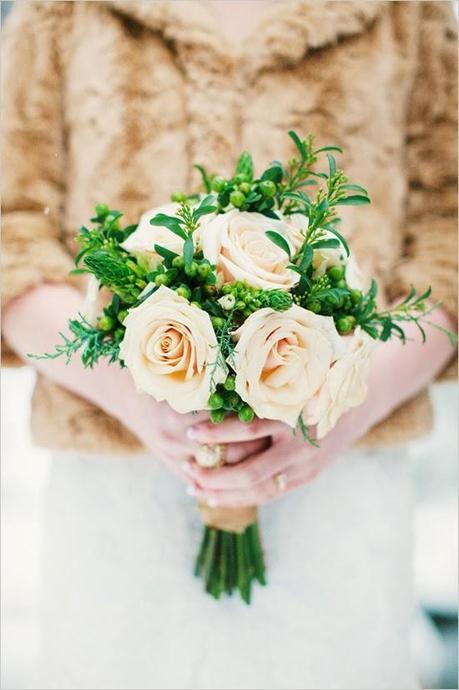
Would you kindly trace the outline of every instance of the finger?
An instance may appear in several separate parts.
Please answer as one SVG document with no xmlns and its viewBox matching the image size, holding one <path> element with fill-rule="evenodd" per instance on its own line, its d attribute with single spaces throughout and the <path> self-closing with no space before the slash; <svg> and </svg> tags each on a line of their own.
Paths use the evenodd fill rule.
<svg viewBox="0 0 459 690">
<path fill-rule="evenodd" d="M 293 491 L 312 482 L 320 472 L 322 466 L 317 463 L 308 463 L 303 466 L 295 463 L 282 472 L 267 479 L 248 489 L 237 489 L 218 491 L 201 490 L 198 486 L 195 493 L 199 500 L 207 503 L 212 506 L 233 507 L 238 507 L 254 505 L 258 506 L 276 500 Z"/>
<path fill-rule="evenodd" d="M 268 448 L 270 444 L 270 441 L 267 437 L 262 439 L 239 443 L 231 443 L 226 446 L 226 464 L 236 464 L 246 459 L 250 456 L 258 453 Z"/>
<path fill-rule="evenodd" d="M 193 474 L 199 486 L 207 490 L 216 490 L 247 489 L 273 476 L 292 463 L 292 457 L 293 453 L 299 462 L 308 462 L 318 450 L 314 447 L 305 445 L 298 445 L 289 439 L 286 443 L 279 442 L 260 453 L 251 456 L 246 460 L 236 465 L 209 470 L 193 466 Z"/>
<path fill-rule="evenodd" d="M 237 417 L 231 417 L 216 425 L 209 421 L 204 422 L 190 426 L 187 431 L 187 435 L 190 440 L 200 443 L 209 443 L 222 444 L 236 442 L 244 442 L 271 436 L 284 432 L 287 428 L 285 424 L 269 420 L 256 419 L 248 424 L 239 421 Z"/>
</svg>

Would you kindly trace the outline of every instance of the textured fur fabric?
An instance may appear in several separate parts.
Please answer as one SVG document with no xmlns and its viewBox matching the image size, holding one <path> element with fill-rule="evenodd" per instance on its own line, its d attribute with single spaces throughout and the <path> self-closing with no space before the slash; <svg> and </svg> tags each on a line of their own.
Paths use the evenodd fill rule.
<svg viewBox="0 0 459 690">
<path fill-rule="evenodd" d="M 97 201 L 125 210 L 127 222 L 135 222 L 142 211 L 166 201 L 173 190 L 189 190 L 197 183 L 194 161 L 228 173 L 240 149 L 250 149 L 259 166 L 293 153 L 285 131 L 315 132 L 319 143 L 344 146 L 343 164 L 350 177 L 367 187 L 374 203 L 366 210 L 346 208 L 343 227 L 365 272 L 380 281 L 383 301 L 404 293 L 411 283 L 420 287 L 431 284 L 436 299 L 455 312 L 456 172 L 456 47 L 455 24 L 449 2 L 358 2 L 311 0 L 278 2 L 262 24 L 237 52 L 221 34 L 204 2 L 116 1 L 112 2 L 22 2 L 11 15 L 4 36 L 3 103 L 4 157 L 3 222 L 4 298 L 9 300 L 40 281 L 66 281 L 75 248 L 73 238 L 80 224 L 86 221 Z M 36 437 L 42 444 L 112 452 L 138 449 L 138 443 L 119 424 L 88 403 L 42 379 L 35 393 L 33 423 Z M 366 443 L 399 443 L 425 432 L 430 423 L 430 407 L 424 394 L 403 407 L 370 434 Z"/>
</svg>

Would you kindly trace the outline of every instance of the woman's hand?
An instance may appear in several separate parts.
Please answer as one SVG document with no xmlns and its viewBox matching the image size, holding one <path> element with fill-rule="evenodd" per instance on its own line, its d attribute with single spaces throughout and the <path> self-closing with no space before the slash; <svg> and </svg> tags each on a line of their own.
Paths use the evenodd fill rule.
<svg viewBox="0 0 459 690">
<path fill-rule="evenodd" d="M 137 393 L 131 376 L 128 371 L 102 361 L 93 369 L 85 369 L 77 355 L 68 365 L 63 358 L 55 360 L 27 358 L 28 353 L 52 352 L 61 332 L 66 332 L 68 317 L 84 312 L 84 299 L 78 291 L 70 286 L 44 284 L 34 288 L 12 302 L 5 309 L 3 315 L 3 333 L 16 352 L 27 362 L 48 378 L 88 400 L 122 422 L 157 457 L 167 464 L 173 472 L 189 483 L 190 479 L 187 471 L 198 445 L 186 436 L 188 426 L 208 419 L 208 412 L 202 412 L 197 415 L 182 415 L 175 412 L 165 403 L 158 403 L 147 395 Z M 227 453 L 227 462 L 236 463 L 263 449 L 267 444 L 262 440 L 232 443 L 230 438 Z"/>
<path fill-rule="evenodd" d="M 446 335 L 431 326 L 426 328 L 428 341 L 423 345 L 414 325 L 408 324 L 405 330 L 409 340 L 405 346 L 398 340 L 379 344 L 372 358 L 367 398 L 364 404 L 344 414 L 334 429 L 322 440 L 318 449 L 304 441 L 299 430 L 294 437 L 291 429 L 281 423 L 261 420 L 245 426 L 234 419 L 225 420 L 222 424 L 214 426 L 208 422 L 197 423 L 187 432 L 191 438 L 201 443 L 220 443 L 263 439 L 270 444 L 268 449 L 251 457 L 240 465 L 205 471 L 193 463 L 190 473 L 195 483 L 197 497 L 209 504 L 227 506 L 260 505 L 310 482 L 336 457 L 351 446 L 373 426 L 385 418 L 397 407 L 423 389 L 451 358 L 452 350 Z M 454 329 L 454 325 L 446 313 L 438 309 L 428 318 L 443 328 Z"/>
</svg>

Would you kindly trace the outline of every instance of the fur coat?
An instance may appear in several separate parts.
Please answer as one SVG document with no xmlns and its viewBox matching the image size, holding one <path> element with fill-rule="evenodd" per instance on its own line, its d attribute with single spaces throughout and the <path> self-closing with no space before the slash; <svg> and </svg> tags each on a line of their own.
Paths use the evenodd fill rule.
<svg viewBox="0 0 459 690">
<path fill-rule="evenodd" d="M 3 297 L 6 302 L 41 281 L 68 281 L 77 228 L 89 218 L 97 202 L 124 210 L 127 222 L 135 222 L 143 211 L 168 200 L 172 191 L 196 188 L 197 180 L 192 164 L 196 161 L 222 173 L 230 171 L 240 150 L 249 149 L 260 168 L 273 159 L 287 159 L 292 152 L 287 130 L 316 134 L 318 144 L 337 144 L 345 149 L 340 161 L 351 178 L 368 188 L 373 204 L 363 209 L 347 207 L 342 226 L 365 273 L 380 281 L 383 301 L 403 294 L 411 286 L 433 286 L 433 295 L 451 311 L 455 311 L 456 173 L 456 28 L 450 2 L 284 0 L 276 4 L 257 30 L 236 50 L 223 35 L 204 2 L 187 1 L 18 2 L 7 23 L 4 36 L 3 97 L 4 172 L 3 187 Z M 33 402 L 33 427 L 36 440 L 43 445 L 103 452 L 139 451 L 139 443 L 120 423 L 82 399 L 39 376 Z M 427 432 L 432 416 L 425 392 L 397 410 L 366 437 L 367 444 L 397 444 Z M 15 358 L 6 346 L 5 361 Z"/>
</svg>

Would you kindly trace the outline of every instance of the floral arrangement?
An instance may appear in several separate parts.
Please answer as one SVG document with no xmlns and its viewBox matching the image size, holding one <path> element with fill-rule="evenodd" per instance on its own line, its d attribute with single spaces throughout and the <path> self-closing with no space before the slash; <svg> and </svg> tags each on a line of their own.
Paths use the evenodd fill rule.
<svg viewBox="0 0 459 690">
<path fill-rule="evenodd" d="M 315 444 L 333 428 L 344 411 L 364 402 L 369 359 L 375 342 L 395 337 L 405 341 L 403 323 L 415 323 L 425 339 L 422 321 L 428 312 L 429 288 L 419 295 L 413 288 L 401 303 L 387 310 L 378 310 L 375 280 L 365 292 L 359 269 L 339 228 L 338 207 L 345 205 L 364 205 L 371 202 L 365 188 L 350 182 L 335 161 L 336 146 L 315 147 L 312 135 L 303 140 L 294 132 L 288 132 L 296 148 L 296 155 L 284 165 L 276 160 L 257 178 L 250 153 L 242 153 L 232 178 L 213 175 L 198 165 L 205 194 L 172 194 L 172 203 L 145 213 L 137 225 L 121 227 L 121 213 L 103 204 L 97 205 L 92 228 L 82 227 L 77 238 L 80 248 L 74 273 L 90 274 L 86 312 L 69 321 L 71 337 L 61 334 L 62 341 L 48 357 L 71 357 L 79 351 L 84 366 L 93 367 L 102 357 L 128 368 L 139 391 L 166 402 L 179 413 L 206 410 L 216 425 L 230 415 L 237 415 L 242 424 L 257 418 L 279 420 L 304 436 L 305 441 Z M 194 570 L 204 578 L 206 591 L 215 597 L 238 590 L 245 601 L 250 602 L 252 581 L 266 584 L 265 568 L 255 508 L 231 509 L 201 507 L 206 527 Z M 225 448 L 204 446 L 195 457 L 200 466 L 212 468 L 224 462 Z M 327 172 L 318 171 L 316 163 L 323 154 L 328 160 Z M 100 289 L 110 296 L 105 306 L 97 311 Z"/>
</svg>

